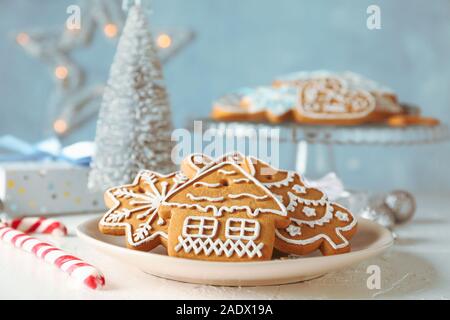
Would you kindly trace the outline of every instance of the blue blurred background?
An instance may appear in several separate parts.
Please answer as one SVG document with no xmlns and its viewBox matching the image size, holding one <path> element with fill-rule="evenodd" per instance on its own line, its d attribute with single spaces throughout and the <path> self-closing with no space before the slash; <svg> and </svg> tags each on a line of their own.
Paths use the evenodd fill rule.
<svg viewBox="0 0 450 320">
<path fill-rule="evenodd" d="M 213 99 L 238 87 L 269 83 L 277 75 L 299 70 L 328 69 L 340 71 L 351 70 L 365 75 L 389 86 L 397 92 L 401 100 L 419 105 L 425 114 L 439 118 L 449 124 L 450 89 L 450 0 L 423 1 L 419 0 L 374 1 L 356 0 L 311 1 L 287 0 L 152 0 L 151 24 L 157 29 L 186 27 L 196 31 L 196 40 L 165 66 L 165 76 L 172 103 L 175 126 L 184 126 L 191 119 L 207 116 Z M 51 74 L 45 65 L 28 56 L 14 41 L 14 34 L 23 30 L 62 26 L 67 16 L 65 8 L 76 0 L 0 0 L 0 134 L 13 134 L 30 141 L 38 141 L 48 133 L 48 100 L 54 86 Z M 450 150 L 446 144 L 401 147 L 341 146 L 335 148 L 338 172 L 349 187 L 379 190 L 401 188 L 446 196 L 450 195 Z M 73 58 L 89 71 L 89 81 L 106 81 L 116 44 L 97 34 L 98 39 L 89 47 L 75 52 Z M 381 8 L 381 30 L 368 30 L 366 26 L 366 8 L 374 3 Z M 67 138 L 66 142 L 94 138 L 95 118 Z M 282 145 L 283 159 L 291 166 L 296 156 L 292 145 Z"/>
</svg>

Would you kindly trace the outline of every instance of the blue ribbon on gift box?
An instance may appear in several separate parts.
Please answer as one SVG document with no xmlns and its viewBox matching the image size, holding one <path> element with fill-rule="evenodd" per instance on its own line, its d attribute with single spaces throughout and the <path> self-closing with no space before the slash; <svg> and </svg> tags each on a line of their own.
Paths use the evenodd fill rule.
<svg viewBox="0 0 450 320">
<path fill-rule="evenodd" d="M 0 162 L 23 161 L 44 161 L 48 160 L 53 161 L 63 161 L 82 166 L 89 166 L 94 152 L 94 143 L 91 141 L 85 141 L 79 142 L 63 147 L 58 139 L 53 137 L 46 139 L 35 144 L 31 144 L 23 140 L 11 135 L 7 135 L 0 137 L 0 149 L 9 153 L 5 155 L 0 154 Z"/>
</svg>

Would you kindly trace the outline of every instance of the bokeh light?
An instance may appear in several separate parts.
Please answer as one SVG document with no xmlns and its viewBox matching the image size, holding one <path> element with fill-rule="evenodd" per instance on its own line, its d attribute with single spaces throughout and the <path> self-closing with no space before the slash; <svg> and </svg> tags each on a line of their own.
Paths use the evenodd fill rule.
<svg viewBox="0 0 450 320">
<path fill-rule="evenodd" d="M 162 34 L 157 37 L 157 45 L 161 48 L 167 48 L 171 46 L 172 40 L 170 36 L 166 34 Z"/>
<path fill-rule="evenodd" d="M 55 121 L 53 125 L 54 131 L 59 134 L 62 134 L 66 132 L 68 128 L 67 122 L 66 121 L 62 119 L 59 119 Z"/>
<path fill-rule="evenodd" d="M 57 66 L 54 71 L 55 77 L 61 80 L 63 80 L 67 78 L 69 72 L 67 67 L 63 66 Z"/>
<path fill-rule="evenodd" d="M 116 37 L 118 33 L 118 29 L 116 25 L 111 23 L 109 23 L 105 25 L 103 30 L 105 35 L 110 38 L 112 38 Z"/>
</svg>

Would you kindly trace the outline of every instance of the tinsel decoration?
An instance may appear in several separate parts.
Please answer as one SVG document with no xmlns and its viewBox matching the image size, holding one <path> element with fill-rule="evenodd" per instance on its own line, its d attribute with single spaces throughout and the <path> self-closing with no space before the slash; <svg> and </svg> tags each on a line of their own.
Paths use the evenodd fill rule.
<svg viewBox="0 0 450 320">
<path fill-rule="evenodd" d="M 137 0 L 78 0 L 75 4 L 71 5 L 66 9 L 78 10 L 81 15 L 81 22 L 79 27 L 72 27 L 67 24 L 58 30 L 51 31 L 38 29 L 18 32 L 15 36 L 16 43 L 28 54 L 32 57 L 38 59 L 47 65 L 55 81 L 56 88 L 51 95 L 49 105 L 51 124 L 52 130 L 57 134 L 63 136 L 78 128 L 97 115 L 99 103 L 99 98 L 103 95 L 104 83 L 89 84 L 87 70 L 72 58 L 72 53 L 76 50 L 90 46 L 94 40 L 96 31 L 100 29 L 106 38 L 115 41 L 119 36 L 124 24 L 124 13 L 122 6 L 126 7 L 135 2 L 144 2 Z M 194 34 L 188 30 L 173 30 L 158 33 L 156 40 L 161 61 L 166 62 L 193 40 Z"/>
<path fill-rule="evenodd" d="M 172 143 L 171 138 L 172 127 L 170 107 L 163 79 L 162 69 L 144 11 L 138 3 L 130 8 L 124 29 L 119 41 L 118 46 L 110 72 L 109 79 L 104 93 L 98 121 L 95 141 L 96 145 L 96 150 L 89 179 L 89 188 L 97 190 L 102 190 L 117 185 L 129 183 L 141 169 L 147 169 L 166 174 L 175 168 L 171 160 Z"/>
</svg>

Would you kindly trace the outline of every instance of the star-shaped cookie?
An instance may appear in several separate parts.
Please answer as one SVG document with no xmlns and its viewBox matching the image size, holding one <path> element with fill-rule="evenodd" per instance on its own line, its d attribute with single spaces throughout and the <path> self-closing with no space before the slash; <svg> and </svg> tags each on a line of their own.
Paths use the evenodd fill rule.
<svg viewBox="0 0 450 320">
<path fill-rule="evenodd" d="M 180 172 L 175 172 L 167 175 L 163 175 L 147 170 L 143 170 L 136 177 L 132 184 L 119 186 L 108 189 L 105 193 L 105 202 L 109 210 L 102 218 L 99 223 L 99 228 L 102 233 L 113 235 L 125 235 L 128 248 L 144 251 L 149 251 L 161 244 L 167 245 L 167 238 L 168 222 L 163 219 L 157 214 L 162 201 L 176 188 L 189 179 Z"/>
</svg>

